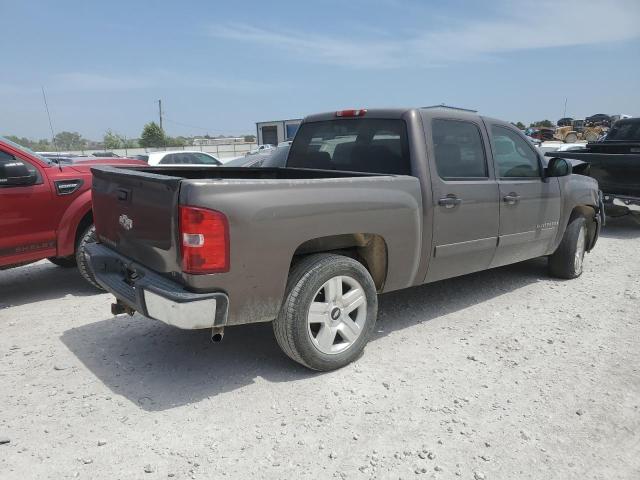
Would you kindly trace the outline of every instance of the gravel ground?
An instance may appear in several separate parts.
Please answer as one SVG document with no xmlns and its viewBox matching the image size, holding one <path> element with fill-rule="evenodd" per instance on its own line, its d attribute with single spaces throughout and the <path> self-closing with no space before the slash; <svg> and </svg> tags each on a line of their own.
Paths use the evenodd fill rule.
<svg viewBox="0 0 640 480">
<path fill-rule="evenodd" d="M 611 220 L 594 252 L 587 256 L 584 276 L 571 282 L 548 279 L 544 261 L 540 259 L 381 296 L 377 333 L 360 360 L 342 370 L 323 374 L 309 372 L 288 360 L 278 349 L 269 324 L 229 328 L 222 344 L 211 344 L 207 332 L 180 331 L 140 317 L 114 317 L 109 313 L 110 295 L 94 293 L 73 270 L 64 270 L 45 262 L 0 273 L 0 479 L 127 478 L 317 478 L 614 479 L 640 479 L 640 223 L 629 217 Z"/>
</svg>

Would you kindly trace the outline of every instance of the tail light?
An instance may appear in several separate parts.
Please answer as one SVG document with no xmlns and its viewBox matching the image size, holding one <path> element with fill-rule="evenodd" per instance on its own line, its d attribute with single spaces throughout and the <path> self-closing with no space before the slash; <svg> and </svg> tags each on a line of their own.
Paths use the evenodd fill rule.
<svg viewBox="0 0 640 480">
<path fill-rule="evenodd" d="M 229 271 L 229 232 L 228 221 L 225 215 L 218 211 L 190 206 L 179 206 L 182 268 L 185 273 L 196 274 L 219 273 Z"/>
<path fill-rule="evenodd" d="M 336 117 L 360 117 L 364 116 L 367 112 L 367 110 L 365 109 L 350 109 L 346 110 L 336 111 Z"/>
</svg>

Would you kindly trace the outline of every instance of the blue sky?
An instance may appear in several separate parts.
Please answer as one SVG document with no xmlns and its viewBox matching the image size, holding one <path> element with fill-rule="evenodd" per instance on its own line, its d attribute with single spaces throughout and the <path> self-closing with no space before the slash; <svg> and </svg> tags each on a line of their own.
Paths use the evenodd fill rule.
<svg viewBox="0 0 640 480">
<path fill-rule="evenodd" d="M 288 1 L 185 1 L 178 2 L 124 1 L 1 1 L 3 67 L 0 76 L 0 133 L 41 138 L 50 136 L 40 86 L 46 89 L 55 130 L 77 130 L 87 138 L 100 139 L 107 128 L 137 138 L 146 122 L 157 119 L 157 98 L 162 98 L 166 116 L 165 129 L 169 135 L 234 134 L 255 132 L 255 121 L 300 117 L 315 112 L 350 107 L 419 106 L 443 103 L 477 109 L 482 113 L 507 120 L 528 122 L 545 118 L 558 119 L 568 98 L 567 114 L 578 118 L 597 113 L 640 115 L 640 0 L 488 1 L 366 0 Z"/>
</svg>

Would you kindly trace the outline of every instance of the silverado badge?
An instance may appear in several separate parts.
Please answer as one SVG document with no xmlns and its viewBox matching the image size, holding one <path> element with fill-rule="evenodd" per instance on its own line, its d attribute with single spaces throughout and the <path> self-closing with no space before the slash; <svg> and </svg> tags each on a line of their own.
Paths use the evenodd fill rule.
<svg viewBox="0 0 640 480">
<path fill-rule="evenodd" d="M 121 214 L 119 217 L 119 222 L 122 227 L 127 231 L 132 229 L 133 225 L 133 221 L 125 214 Z"/>
</svg>

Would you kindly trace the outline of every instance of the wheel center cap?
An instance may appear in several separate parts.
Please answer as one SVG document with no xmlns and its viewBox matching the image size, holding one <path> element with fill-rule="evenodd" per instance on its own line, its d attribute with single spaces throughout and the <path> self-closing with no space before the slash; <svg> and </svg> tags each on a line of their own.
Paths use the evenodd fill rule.
<svg viewBox="0 0 640 480">
<path fill-rule="evenodd" d="M 330 315 L 331 319 L 335 321 L 339 318 L 341 314 L 341 310 L 337 307 L 335 307 L 331 310 Z"/>
</svg>

